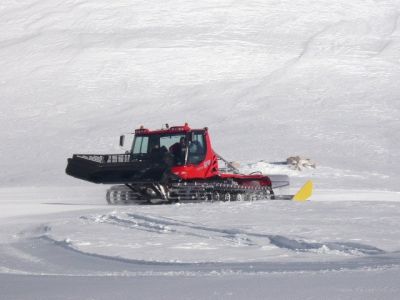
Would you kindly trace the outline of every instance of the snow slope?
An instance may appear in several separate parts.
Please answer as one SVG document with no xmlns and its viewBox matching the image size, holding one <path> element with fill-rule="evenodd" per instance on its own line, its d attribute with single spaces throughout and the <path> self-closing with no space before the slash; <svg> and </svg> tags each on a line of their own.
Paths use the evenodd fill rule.
<svg viewBox="0 0 400 300">
<path fill-rule="evenodd" d="M 165 1 L 93 0 L 2 0 L 0 4 L 0 168 L 0 298 L 11 299 L 261 299 L 398 299 L 400 277 L 400 220 L 399 155 L 400 137 L 400 2 L 395 0 L 355 1 L 293 1 L 169 0 Z M 116 137 L 141 125 L 156 129 L 164 123 L 180 124 L 187 121 L 195 127 L 209 126 L 214 148 L 226 158 L 239 161 L 244 171 L 260 170 L 266 173 L 287 173 L 293 180 L 293 190 L 310 177 L 315 181 L 316 191 L 311 201 L 303 204 L 288 202 L 254 202 L 191 204 L 164 206 L 109 207 L 104 204 L 105 187 L 87 184 L 65 176 L 66 157 L 78 152 L 120 152 Z M 297 154 L 312 158 L 318 169 L 299 172 L 275 163 Z"/>
<path fill-rule="evenodd" d="M 76 184 L 64 176 L 65 158 L 74 152 L 118 151 L 115 138 L 121 133 L 129 132 L 141 124 L 154 128 L 166 122 L 178 124 L 188 121 L 194 126 L 208 126 L 212 132 L 215 148 L 229 158 L 242 161 L 279 161 L 293 154 L 299 154 L 311 157 L 320 165 L 335 169 L 379 174 L 370 180 L 358 182 L 358 188 L 398 190 L 399 140 L 399 62 L 399 1 L 295 1 L 162 1 L 146 1 L 66 0 L 24 1 L 4 0 L 0 7 L 0 118 L 2 149 L 0 165 L 8 171 L 1 174 L 0 181 L 2 186 L 26 184 Z"/>
</svg>

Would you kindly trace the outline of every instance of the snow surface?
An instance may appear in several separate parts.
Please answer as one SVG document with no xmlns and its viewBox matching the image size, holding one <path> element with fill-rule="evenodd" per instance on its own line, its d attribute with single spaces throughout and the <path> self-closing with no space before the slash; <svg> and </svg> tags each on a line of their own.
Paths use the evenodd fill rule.
<svg viewBox="0 0 400 300">
<path fill-rule="evenodd" d="M 0 5 L 0 167 L 0 299 L 343 299 L 397 299 L 400 292 L 400 153 L 400 2 L 393 0 L 368 1 L 354 0 L 279 1 L 175 0 L 162 1 L 96 0 L 1 0 Z M 187 121 L 194 127 L 209 126 L 214 148 L 226 158 L 240 162 L 244 172 L 259 170 L 268 174 L 289 174 L 292 180 L 291 193 L 308 179 L 314 179 L 316 190 L 310 202 L 303 204 L 284 201 L 109 207 L 104 202 L 105 187 L 81 182 L 65 175 L 66 158 L 73 153 L 122 152 L 117 146 L 118 134 L 130 132 L 139 125 L 157 129 L 164 123 L 181 124 Z M 278 163 L 293 155 L 310 156 L 318 168 L 294 171 Z"/>
<path fill-rule="evenodd" d="M 400 194 L 388 193 L 383 201 L 380 194 L 369 194 L 370 201 L 360 201 L 356 191 L 341 195 L 346 201 L 331 200 L 331 192 L 321 193 L 311 201 L 304 203 L 285 201 L 230 202 L 173 205 L 109 206 L 100 201 L 104 194 L 92 187 L 50 188 L 21 188 L 0 189 L 1 208 L 0 221 L 0 280 L 2 299 L 144 299 L 304 299 L 396 299 L 400 292 L 400 225 Z M 60 196 L 51 196 L 57 192 Z"/>
</svg>

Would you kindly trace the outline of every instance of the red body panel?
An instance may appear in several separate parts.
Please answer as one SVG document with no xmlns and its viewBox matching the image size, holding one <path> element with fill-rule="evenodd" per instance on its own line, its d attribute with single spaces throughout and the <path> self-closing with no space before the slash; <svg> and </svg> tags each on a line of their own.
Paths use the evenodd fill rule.
<svg viewBox="0 0 400 300">
<path fill-rule="evenodd" d="M 269 177 L 261 174 L 252 175 L 221 173 L 218 166 L 218 157 L 212 149 L 211 140 L 207 128 L 201 129 L 192 129 L 186 124 L 183 126 L 176 126 L 165 129 L 152 131 L 142 127 L 139 129 L 135 130 L 135 134 L 145 135 L 160 134 L 168 134 L 185 133 L 187 134 L 193 131 L 203 131 L 206 145 L 206 152 L 205 157 L 199 164 L 191 164 L 180 166 L 175 166 L 171 168 L 172 173 L 178 176 L 184 180 L 198 180 L 216 178 L 223 180 L 227 180 L 231 179 L 241 185 L 250 186 L 271 186 L 271 181 Z"/>
<path fill-rule="evenodd" d="M 172 168 L 172 172 L 176 175 L 180 177 L 185 180 L 198 179 L 205 179 L 217 176 L 219 175 L 218 161 L 217 157 L 212 149 L 211 142 L 208 132 L 208 130 L 205 130 L 204 134 L 206 146 L 206 154 L 204 160 L 198 164 L 190 164 L 183 166 L 176 166 Z"/>
</svg>

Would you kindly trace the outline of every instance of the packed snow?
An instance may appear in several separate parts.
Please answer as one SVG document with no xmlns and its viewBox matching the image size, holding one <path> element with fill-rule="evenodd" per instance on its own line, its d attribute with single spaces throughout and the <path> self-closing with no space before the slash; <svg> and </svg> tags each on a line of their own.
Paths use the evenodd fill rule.
<svg viewBox="0 0 400 300">
<path fill-rule="evenodd" d="M 397 299 L 400 292 L 400 87 L 400 1 L 365 1 L 285 1 L 171 0 L 167 1 L 91 0 L 1 0 L 0 7 L 0 148 L 0 299 L 353 299 Z M 118 136 L 143 125 L 149 128 L 159 128 L 165 123 L 179 125 L 186 121 L 193 127 L 209 127 L 214 149 L 228 159 L 238 161 L 243 172 L 261 171 L 266 174 L 288 174 L 291 179 L 291 187 L 281 193 L 294 193 L 308 178 L 314 181 L 315 193 L 309 202 L 268 201 L 159 205 L 107 206 L 105 200 L 106 186 L 85 183 L 65 175 L 66 159 L 74 153 L 123 153 L 118 146 Z M 310 157 L 317 167 L 294 170 L 283 163 L 288 156 Z"/>
</svg>

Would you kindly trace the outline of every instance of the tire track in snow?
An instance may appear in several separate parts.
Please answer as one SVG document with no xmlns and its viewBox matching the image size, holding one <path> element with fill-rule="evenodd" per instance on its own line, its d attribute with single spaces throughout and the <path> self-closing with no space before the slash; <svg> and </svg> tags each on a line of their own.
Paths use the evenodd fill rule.
<svg viewBox="0 0 400 300">
<path fill-rule="evenodd" d="M 175 229 L 170 226 L 179 226 L 179 223 L 157 219 L 154 219 L 150 217 L 137 217 L 137 218 L 130 216 L 130 219 L 126 219 L 113 215 L 101 215 L 103 216 L 93 218 L 82 216 L 81 219 L 87 220 L 119 226 L 121 226 L 133 229 L 138 230 L 161 234 L 172 234 L 195 237 L 208 240 L 210 239 L 217 240 L 222 240 L 225 242 L 236 245 L 239 243 L 242 245 L 251 246 L 258 246 L 255 242 L 251 241 L 248 237 L 244 237 L 239 234 L 230 234 L 227 232 L 216 232 L 218 233 L 222 233 L 222 235 L 211 235 L 205 231 L 196 232 L 185 230 L 185 228 Z"/>
<path fill-rule="evenodd" d="M 368 268 L 374 268 L 379 269 L 400 266 L 400 256 L 399 252 L 360 257 L 339 261 L 313 262 L 265 262 L 227 263 L 213 262 L 191 263 L 163 262 L 128 259 L 116 256 L 109 256 L 85 252 L 75 248 L 68 241 L 57 241 L 46 233 L 39 237 L 27 238 L 11 244 L 13 248 L 18 249 L 18 253 L 23 253 L 35 257 L 41 261 L 40 267 L 37 263 L 19 259 L 21 254 L 14 256 L 10 254 L 7 261 L 2 261 L 0 267 L 0 273 L 7 274 L 56 275 L 79 276 L 122 276 L 126 277 L 133 276 L 205 276 L 245 274 L 249 275 L 276 272 L 311 272 L 349 270 Z M 0 249 L 4 251 L 4 245 L 0 245 Z"/>
<path fill-rule="evenodd" d="M 294 239 L 280 235 L 262 234 L 249 232 L 237 229 L 223 229 L 204 226 L 189 222 L 184 222 L 171 219 L 150 217 L 129 213 L 126 215 L 132 218 L 146 221 L 155 224 L 168 225 L 170 226 L 185 227 L 207 232 L 224 234 L 231 239 L 241 236 L 250 243 L 248 245 L 257 245 L 251 241 L 251 237 L 264 238 L 268 239 L 270 243 L 279 248 L 283 248 L 294 251 L 307 252 L 305 251 L 327 248 L 328 250 L 339 251 L 348 254 L 355 254 L 358 252 L 362 254 L 369 255 L 382 254 L 386 252 L 376 247 L 359 243 L 349 242 L 308 242 L 303 239 Z"/>
<path fill-rule="evenodd" d="M 128 219 L 113 215 L 103 215 L 94 219 L 100 222 L 127 227 L 134 229 L 141 230 L 163 234 L 177 234 L 191 236 L 208 239 L 222 239 L 227 242 L 237 244 L 239 241 L 242 245 L 251 246 L 262 246 L 253 239 L 266 239 L 268 243 L 273 245 L 278 248 L 298 252 L 313 252 L 324 253 L 326 252 L 351 255 L 371 255 L 384 254 L 385 251 L 376 247 L 359 243 L 349 242 L 310 242 L 303 238 L 292 238 L 281 235 L 264 234 L 249 232 L 233 228 L 227 229 L 215 228 L 190 222 L 180 221 L 169 218 L 148 216 L 139 214 L 127 213 Z M 91 219 L 87 217 L 80 217 L 84 219 Z"/>
</svg>

